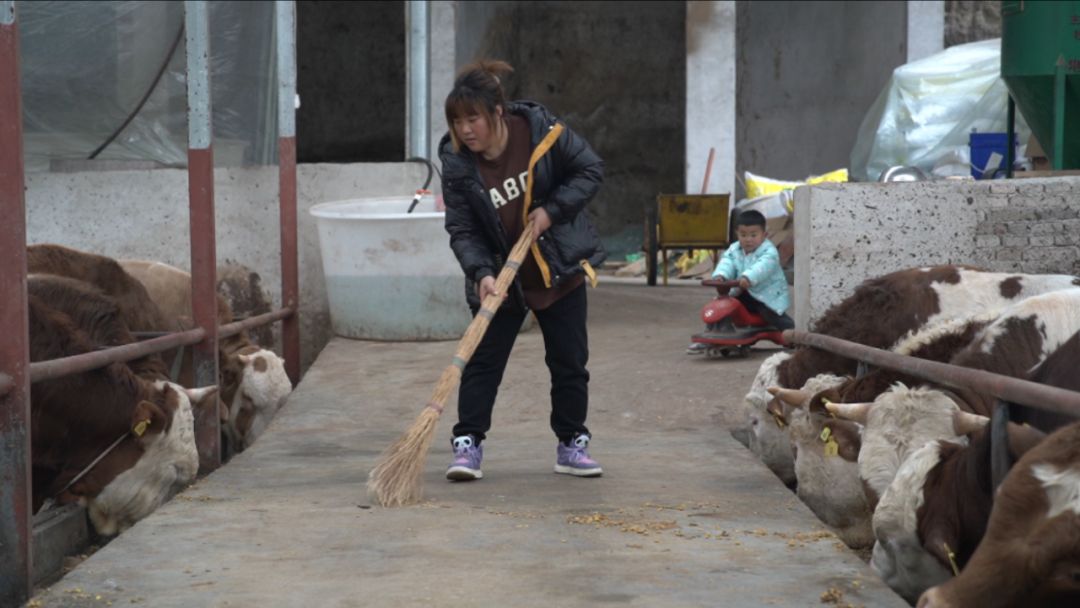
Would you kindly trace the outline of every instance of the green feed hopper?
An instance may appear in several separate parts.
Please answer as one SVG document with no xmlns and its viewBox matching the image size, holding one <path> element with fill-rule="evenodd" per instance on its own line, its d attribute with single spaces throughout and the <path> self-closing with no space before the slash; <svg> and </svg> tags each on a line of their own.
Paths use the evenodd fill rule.
<svg viewBox="0 0 1080 608">
<path fill-rule="evenodd" d="M 1054 169 L 1080 169 L 1080 0 L 1058 1 L 1004 0 L 1001 5 L 1002 19 L 1002 76 L 1015 102 L 1052 163 Z"/>
</svg>

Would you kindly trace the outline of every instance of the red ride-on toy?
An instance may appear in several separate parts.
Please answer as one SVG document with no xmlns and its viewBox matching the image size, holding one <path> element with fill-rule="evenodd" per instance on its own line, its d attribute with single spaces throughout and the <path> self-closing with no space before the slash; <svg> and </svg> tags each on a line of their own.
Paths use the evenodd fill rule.
<svg viewBox="0 0 1080 608">
<path fill-rule="evenodd" d="M 702 352 L 710 358 L 746 357 L 752 345 L 762 340 L 768 340 L 783 346 L 782 331 L 771 326 L 759 315 L 748 310 L 738 298 L 728 295 L 729 290 L 738 286 L 738 281 L 725 281 L 709 279 L 702 281 L 702 285 L 716 288 L 719 295 L 702 308 L 701 317 L 708 329 L 704 332 L 692 336 L 692 343 L 706 345 L 691 352 Z"/>
</svg>

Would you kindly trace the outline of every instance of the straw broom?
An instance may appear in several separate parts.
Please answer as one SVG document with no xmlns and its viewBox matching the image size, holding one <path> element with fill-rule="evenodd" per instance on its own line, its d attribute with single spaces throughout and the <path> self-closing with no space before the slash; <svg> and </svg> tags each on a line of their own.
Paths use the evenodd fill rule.
<svg viewBox="0 0 1080 608">
<path fill-rule="evenodd" d="M 464 368 L 484 336 L 491 320 L 503 301 L 503 294 L 507 292 L 533 242 L 533 222 L 529 220 L 495 281 L 495 294 L 487 296 L 460 341 L 452 363 L 444 369 L 430 400 L 413 424 L 380 457 L 376 465 L 369 474 L 367 485 L 368 492 L 383 506 L 401 506 L 418 502 L 422 493 L 422 476 L 427 455 L 434 436 L 436 427 L 450 393 L 456 388 Z M 530 171 L 529 182 L 533 178 Z"/>
</svg>

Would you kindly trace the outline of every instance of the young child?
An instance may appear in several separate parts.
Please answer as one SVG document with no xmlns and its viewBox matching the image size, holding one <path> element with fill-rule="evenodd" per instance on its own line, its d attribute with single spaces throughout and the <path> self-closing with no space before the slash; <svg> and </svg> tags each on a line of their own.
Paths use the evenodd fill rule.
<svg viewBox="0 0 1080 608">
<path fill-rule="evenodd" d="M 766 219 L 759 211 L 749 210 L 738 214 L 735 220 L 738 242 L 734 243 L 726 250 L 712 275 L 714 279 L 729 280 L 738 279 L 740 288 L 737 297 L 748 310 L 761 315 L 772 328 L 781 330 L 794 328 L 794 322 L 786 313 L 790 305 L 790 301 L 787 281 L 779 261 L 779 255 L 775 246 L 766 239 Z M 696 353 L 707 349 L 708 345 L 701 343 L 692 343 L 687 353 Z M 708 331 L 723 331 L 723 327 L 709 326 Z"/>
</svg>

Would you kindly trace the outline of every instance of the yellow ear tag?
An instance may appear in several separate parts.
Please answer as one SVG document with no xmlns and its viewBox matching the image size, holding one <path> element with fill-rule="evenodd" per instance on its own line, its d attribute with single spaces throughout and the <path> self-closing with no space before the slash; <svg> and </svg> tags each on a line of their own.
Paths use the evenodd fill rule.
<svg viewBox="0 0 1080 608">
<path fill-rule="evenodd" d="M 956 556 L 947 543 L 943 542 L 943 547 L 945 550 L 949 560 L 954 576 L 959 576 L 960 572 L 956 560 Z"/>
<path fill-rule="evenodd" d="M 825 443 L 824 452 L 825 456 L 829 457 L 838 456 L 838 444 L 832 437 Z"/>
<path fill-rule="evenodd" d="M 773 419 L 775 423 L 779 428 L 783 429 L 786 425 L 783 419 L 778 415 L 774 413 L 771 413 Z"/>
<path fill-rule="evenodd" d="M 150 422 L 149 420 L 144 420 L 139 422 L 133 427 L 132 431 L 136 437 L 141 437 L 145 432 Z"/>
<path fill-rule="evenodd" d="M 827 426 L 823 428 L 823 429 L 820 435 L 820 440 L 823 442 L 828 442 L 831 437 L 831 429 Z"/>
</svg>

